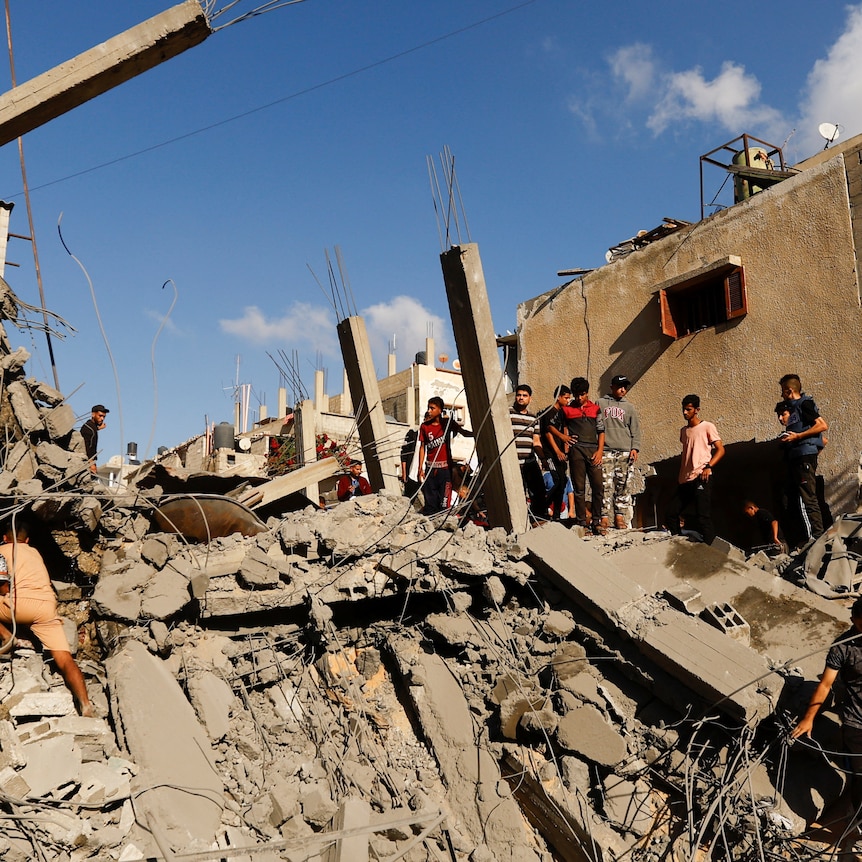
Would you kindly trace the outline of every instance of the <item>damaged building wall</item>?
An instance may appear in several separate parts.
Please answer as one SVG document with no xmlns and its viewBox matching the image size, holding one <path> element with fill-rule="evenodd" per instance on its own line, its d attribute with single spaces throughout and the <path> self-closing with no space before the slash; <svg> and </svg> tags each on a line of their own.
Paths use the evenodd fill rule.
<svg viewBox="0 0 862 862">
<path fill-rule="evenodd" d="M 780 452 L 773 442 L 778 430 L 773 408 L 780 395 L 777 381 L 783 373 L 798 373 L 832 428 L 820 462 L 829 504 L 839 512 L 855 508 L 862 408 L 854 394 L 860 385 L 857 340 L 860 317 L 859 289 L 846 164 L 857 163 L 862 139 L 857 137 L 819 163 L 747 200 L 519 306 L 518 313 L 520 379 L 530 383 L 543 403 L 550 401 L 554 385 L 582 374 L 591 380 L 594 397 L 607 391 L 611 376 L 625 373 L 633 382 L 630 398 L 638 408 L 644 433 L 642 459 L 656 464 L 663 482 L 674 483 L 675 463 L 660 463 L 679 455 L 680 397 L 693 391 L 703 398 L 702 418 L 715 422 L 729 451 L 717 474 L 714 494 L 738 501 L 728 519 L 717 516 L 719 533 L 732 537 L 739 498 L 754 494 L 768 507 L 781 477 Z M 731 256 L 740 258 L 749 302 L 747 314 L 676 340 L 663 334 L 658 289 L 674 279 L 682 279 Z M 660 514 L 664 491 L 648 502 L 644 523 L 653 523 L 653 503 Z"/>
</svg>

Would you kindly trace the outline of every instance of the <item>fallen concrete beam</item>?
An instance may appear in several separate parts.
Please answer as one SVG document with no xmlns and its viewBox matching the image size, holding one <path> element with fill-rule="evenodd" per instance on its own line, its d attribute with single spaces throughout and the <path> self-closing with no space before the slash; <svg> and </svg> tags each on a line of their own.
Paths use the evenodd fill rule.
<svg viewBox="0 0 862 862">
<path fill-rule="evenodd" d="M 305 488 L 333 476 L 342 469 L 338 459 L 330 457 L 305 466 L 256 487 L 256 491 L 262 495 L 260 501 L 250 508 L 256 511 L 296 492 L 304 492 Z"/>
<path fill-rule="evenodd" d="M 770 668 L 765 659 L 754 651 L 697 618 L 690 617 L 645 594 L 644 590 L 616 569 L 611 562 L 559 524 L 549 523 L 520 537 L 534 568 L 598 621 L 621 632 L 636 645 L 640 652 L 677 679 L 708 706 L 745 721 L 760 718 L 770 713 L 780 690 L 780 679 L 769 675 Z M 759 693 L 765 688 L 766 696 Z"/>
<path fill-rule="evenodd" d="M 219 775 L 216 760 L 205 731 L 198 721 L 191 705 L 163 662 L 149 653 L 145 645 L 137 641 L 128 641 L 105 663 L 112 695 L 116 700 L 115 718 L 126 747 L 139 769 L 133 784 L 136 820 L 146 829 L 152 829 L 157 824 L 174 850 L 181 850 L 200 841 L 211 846 L 219 825 L 224 804 L 224 787 Z"/>
<path fill-rule="evenodd" d="M 204 41 L 212 33 L 199 0 L 186 1 L 128 30 L 40 75 L 0 96 L 0 145 L 5 144 Z"/>
<path fill-rule="evenodd" d="M 481 726 L 477 727 L 459 683 L 440 656 L 423 652 L 416 640 L 392 639 L 389 643 L 401 674 L 408 686 L 422 731 L 436 759 L 448 791 L 447 802 L 456 823 L 468 833 L 472 841 L 484 845 L 490 855 L 476 857 L 509 862 L 526 862 L 543 858 L 538 843 L 519 808 L 502 781 L 497 763 L 479 737 Z"/>
</svg>

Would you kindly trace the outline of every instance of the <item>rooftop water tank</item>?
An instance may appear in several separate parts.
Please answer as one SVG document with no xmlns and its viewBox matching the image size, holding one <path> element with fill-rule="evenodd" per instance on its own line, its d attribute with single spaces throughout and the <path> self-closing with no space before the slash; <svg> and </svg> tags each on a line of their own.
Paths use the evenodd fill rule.
<svg viewBox="0 0 862 862">
<path fill-rule="evenodd" d="M 214 429 L 214 447 L 216 450 L 221 449 L 234 449 L 235 433 L 234 424 L 226 422 L 221 422 L 216 425 Z"/>
</svg>

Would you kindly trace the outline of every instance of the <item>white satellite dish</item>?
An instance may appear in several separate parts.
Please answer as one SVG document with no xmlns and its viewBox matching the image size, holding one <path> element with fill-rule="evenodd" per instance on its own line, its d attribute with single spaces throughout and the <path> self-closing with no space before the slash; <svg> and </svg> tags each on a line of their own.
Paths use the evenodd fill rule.
<svg viewBox="0 0 862 862">
<path fill-rule="evenodd" d="M 242 437 L 237 439 L 237 445 L 241 452 L 248 452 L 251 448 L 251 440 L 248 438 Z"/>
<path fill-rule="evenodd" d="M 829 145 L 839 138 L 841 131 L 841 127 L 839 124 L 824 122 L 819 125 L 818 130 L 819 134 L 826 140 L 826 144 L 824 148 L 828 148 Z"/>
<path fill-rule="evenodd" d="M 453 360 L 452 366 L 454 370 L 459 371 L 461 370 L 461 365 L 460 360 L 456 358 L 457 359 Z"/>
</svg>

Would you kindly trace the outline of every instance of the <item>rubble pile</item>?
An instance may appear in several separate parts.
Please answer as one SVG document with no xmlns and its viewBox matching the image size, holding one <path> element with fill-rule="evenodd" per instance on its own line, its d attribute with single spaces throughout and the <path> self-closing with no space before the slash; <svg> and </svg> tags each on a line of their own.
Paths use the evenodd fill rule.
<svg viewBox="0 0 862 862">
<path fill-rule="evenodd" d="M 150 859 L 423 860 L 628 860 L 644 862 L 697 858 L 794 858 L 802 831 L 842 789 L 841 772 L 787 756 L 783 704 L 805 701 L 801 673 L 766 656 L 764 631 L 751 608 L 836 626 L 828 611 L 805 608 L 733 549 L 705 549 L 660 533 L 617 532 L 600 539 L 550 523 L 519 536 L 419 515 L 406 499 L 384 493 L 260 520 L 236 501 L 154 488 L 121 491 L 94 484 L 63 395 L 22 376 L 27 352 L 12 352 L 2 332 L 0 412 L 7 430 L 0 482 L 8 513 L 26 511 L 38 524 L 32 538 L 51 568 L 70 640 L 99 718 L 79 717 L 61 679 L 24 638 L 0 662 L 0 859 L 52 862 Z M 700 588 L 723 565 L 737 579 L 731 591 L 704 603 Z M 185 504 L 200 524 L 184 531 Z"/>
<path fill-rule="evenodd" d="M 0 663 L 5 720 L 0 731 L 0 799 L 15 815 L 0 838 L 2 858 L 32 858 L 34 842 L 46 859 L 133 859 L 179 852 L 256 848 L 254 858 L 437 859 L 669 858 L 670 848 L 695 848 L 721 835 L 738 846 L 782 841 L 805 824 L 788 813 L 776 788 L 768 754 L 745 724 L 679 710 L 677 703 L 699 704 L 698 696 L 654 663 L 634 656 L 630 635 L 599 625 L 538 573 L 527 544 L 501 530 L 462 529 L 417 515 L 404 498 L 373 494 L 326 511 L 310 509 L 268 521 L 267 531 L 248 537 L 236 534 L 193 545 L 176 534 L 144 531 L 140 507 L 108 506 L 98 574 L 92 585 L 82 643 L 105 662 L 79 658 L 101 719 L 80 719 L 59 677 L 48 673 L 35 653 Z M 582 549 L 594 556 L 667 538 L 633 533 L 596 541 L 559 528 L 552 538 L 574 562 Z M 359 837 L 360 855 L 325 856 Z M 60 594 L 75 597 L 75 586 L 66 584 Z"/>
</svg>

